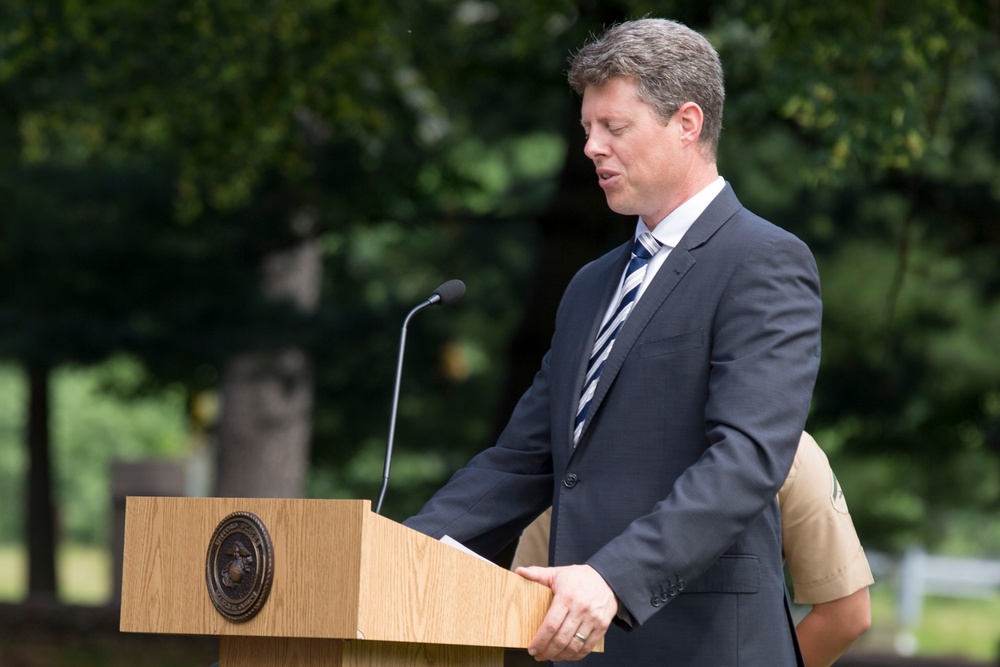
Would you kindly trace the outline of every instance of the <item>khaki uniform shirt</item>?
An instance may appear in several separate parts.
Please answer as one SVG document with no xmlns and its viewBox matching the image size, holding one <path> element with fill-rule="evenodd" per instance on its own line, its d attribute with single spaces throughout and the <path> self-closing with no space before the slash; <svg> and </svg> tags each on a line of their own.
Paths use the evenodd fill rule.
<svg viewBox="0 0 1000 667">
<path fill-rule="evenodd" d="M 803 433 L 791 470 L 778 495 L 782 518 L 783 553 L 792 578 L 795 603 L 818 604 L 845 597 L 873 583 L 872 573 L 850 516 L 845 497 L 825 454 L 808 433 Z M 511 567 L 547 564 L 551 507 L 524 530 L 517 547 Z"/>
</svg>

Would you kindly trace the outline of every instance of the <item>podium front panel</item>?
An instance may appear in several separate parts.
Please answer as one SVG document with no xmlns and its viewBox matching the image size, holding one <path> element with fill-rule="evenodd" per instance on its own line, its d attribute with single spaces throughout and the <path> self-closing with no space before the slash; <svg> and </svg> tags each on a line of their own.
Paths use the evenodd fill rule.
<svg viewBox="0 0 1000 667">
<path fill-rule="evenodd" d="M 121 630 L 127 632 L 210 635 L 356 638 L 357 628 L 357 602 L 359 595 L 360 546 L 362 523 L 370 505 L 367 501 L 130 497 L 126 501 L 125 553 L 122 585 Z M 267 600 L 255 617 L 237 624 L 226 619 L 213 607 L 206 581 L 207 554 L 214 530 L 224 518 L 236 511 L 250 512 L 259 518 L 268 531 L 273 545 L 273 580 Z"/>
</svg>

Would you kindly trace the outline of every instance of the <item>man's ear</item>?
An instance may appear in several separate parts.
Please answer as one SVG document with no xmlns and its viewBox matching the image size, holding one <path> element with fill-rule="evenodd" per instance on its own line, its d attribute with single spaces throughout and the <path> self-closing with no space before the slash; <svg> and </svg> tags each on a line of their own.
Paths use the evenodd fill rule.
<svg viewBox="0 0 1000 667">
<path fill-rule="evenodd" d="M 703 112 L 698 104 L 694 102 L 686 102 L 680 106 L 675 115 L 679 123 L 680 138 L 685 145 L 694 144 L 699 141 L 704 119 Z"/>
</svg>

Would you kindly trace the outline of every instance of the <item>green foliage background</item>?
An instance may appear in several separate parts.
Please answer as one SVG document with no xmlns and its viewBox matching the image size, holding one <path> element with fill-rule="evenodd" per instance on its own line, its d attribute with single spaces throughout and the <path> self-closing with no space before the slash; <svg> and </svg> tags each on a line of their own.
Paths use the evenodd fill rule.
<svg viewBox="0 0 1000 667">
<path fill-rule="evenodd" d="M 317 368 L 312 495 L 370 497 L 377 493 L 399 329 L 405 311 L 446 278 L 460 276 L 470 288 L 461 305 L 422 316 L 411 329 L 388 515 L 403 518 L 472 453 L 488 445 L 542 353 L 566 273 L 620 240 L 627 231 L 594 198 L 593 176 L 580 153 L 577 101 L 563 82 L 566 55 L 608 22 L 650 14 L 676 17 L 705 32 L 723 55 L 729 93 L 719 166 L 748 207 L 808 240 L 821 266 L 825 306 L 823 363 L 809 426 L 837 468 L 865 544 L 895 552 L 912 543 L 975 554 L 1000 554 L 991 516 L 1000 508 L 1000 156 L 1000 9 L 989 3 L 959 0 L 815 3 L 803 0 L 619 1 L 428 0 L 418 3 L 347 0 L 184 2 L 46 2 L 7 0 L 0 11 L 0 356 L 10 364 L 0 375 L 0 476 L 0 537 L 17 536 L 18 490 L 25 463 L 19 445 L 23 396 L 14 365 L 40 361 L 58 368 L 55 443 L 62 525 L 75 539 L 101 541 L 107 464 L 113 457 L 184 453 L 187 400 L 214 385 L 226 357 L 242 350 L 293 344 L 309 350 Z M 261 298 L 254 290 L 260 258 L 294 243 L 302 233 L 319 241 L 324 258 L 321 307 L 309 316 Z M 104 412 L 93 377 L 135 404 L 135 412 Z M 305 233 L 288 223 L 305 211 L 317 220 Z"/>
<path fill-rule="evenodd" d="M 52 400 L 55 410 L 53 439 L 59 528 L 62 536 L 69 542 L 107 545 L 109 540 L 112 502 L 110 477 L 112 461 L 145 458 L 175 458 L 187 453 L 190 445 L 182 397 L 175 391 L 168 391 L 151 397 L 123 402 L 101 388 L 109 381 L 129 381 L 140 372 L 135 363 L 116 358 L 98 369 L 64 368 L 55 377 Z M 22 444 L 23 432 L 24 381 L 18 369 L 8 364 L 0 365 L 0 508 L 0 543 L 20 542 L 23 528 L 23 482 L 27 463 Z"/>
</svg>

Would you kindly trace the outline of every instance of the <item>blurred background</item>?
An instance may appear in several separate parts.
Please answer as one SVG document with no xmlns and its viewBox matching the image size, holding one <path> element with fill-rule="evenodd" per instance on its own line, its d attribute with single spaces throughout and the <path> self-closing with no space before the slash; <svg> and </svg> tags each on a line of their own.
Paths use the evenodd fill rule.
<svg viewBox="0 0 1000 667">
<path fill-rule="evenodd" d="M 417 509 L 467 458 L 492 443 L 547 348 L 559 295 L 577 267 L 628 238 L 634 223 L 610 214 L 583 152 L 578 100 L 564 81 L 568 55 L 612 22 L 649 15 L 678 19 L 705 33 L 723 56 L 728 92 L 719 166 L 746 206 L 808 241 L 820 264 L 825 304 L 822 365 L 808 427 L 832 460 L 874 569 L 873 628 L 843 663 L 997 665 L 1000 654 L 1000 0 L 661 0 L 426 0 L 404 3 L 381 0 L 4 0 L 0 7 L 0 665 L 208 664 L 218 643 L 117 635 L 116 598 L 122 504 L 125 494 L 376 498 L 381 481 L 400 328 L 407 311 L 449 278 L 464 279 L 469 291 L 460 304 L 420 315 L 410 326 L 390 487 L 382 514 L 401 520 Z"/>
</svg>

